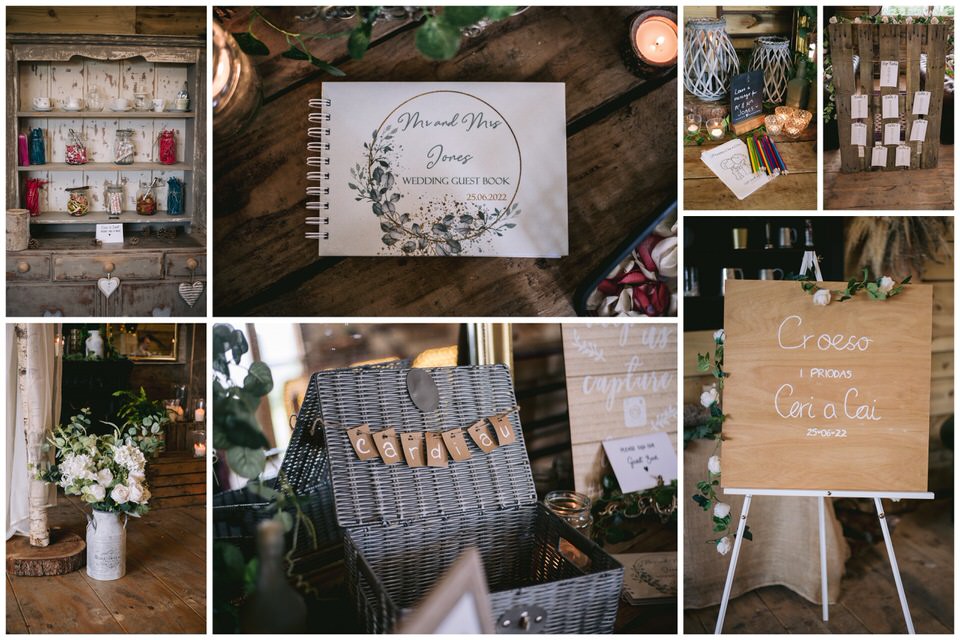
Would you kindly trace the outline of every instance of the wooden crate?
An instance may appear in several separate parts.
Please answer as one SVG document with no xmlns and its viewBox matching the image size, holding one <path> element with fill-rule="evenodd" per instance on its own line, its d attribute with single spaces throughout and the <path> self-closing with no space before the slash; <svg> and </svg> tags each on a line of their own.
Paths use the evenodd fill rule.
<svg viewBox="0 0 960 640">
<path fill-rule="evenodd" d="M 147 463 L 147 480 L 152 496 L 150 503 L 151 509 L 200 505 L 206 505 L 206 476 L 207 458 L 194 458 L 192 452 L 165 452 Z"/>
<path fill-rule="evenodd" d="M 925 142 L 904 142 L 911 147 L 911 169 L 937 167 L 944 86 L 946 42 L 949 31 L 945 24 L 865 24 L 840 23 L 827 25 L 840 135 L 841 171 L 845 173 L 876 170 L 906 170 L 895 166 L 895 147 L 888 148 L 886 167 L 871 167 L 872 148 L 882 143 L 883 124 L 895 121 L 882 119 L 881 102 L 884 95 L 898 94 L 901 135 L 907 141 L 914 119 L 925 118 L 928 122 Z M 867 147 L 851 145 L 851 96 L 860 93 L 868 96 Z M 880 61 L 895 60 L 899 62 L 899 87 L 879 87 Z M 920 90 L 930 91 L 930 105 L 927 116 L 911 115 L 915 92 Z M 921 77 L 920 57 L 926 54 L 926 78 Z M 858 74 L 854 69 L 854 56 L 859 56 Z"/>
</svg>

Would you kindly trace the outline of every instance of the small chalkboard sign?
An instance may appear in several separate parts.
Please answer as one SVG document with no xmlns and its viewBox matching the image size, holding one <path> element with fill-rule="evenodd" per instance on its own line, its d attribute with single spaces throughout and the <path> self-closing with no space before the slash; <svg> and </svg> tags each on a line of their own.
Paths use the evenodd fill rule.
<svg viewBox="0 0 960 640">
<path fill-rule="evenodd" d="M 737 135 L 753 130 L 763 124 L 762 106 L 763 102 L 764 77 L 762 70 L 756 70 L 734 76 L 732 80 L 730 92 L 731 98 L 731 126 Z"/>
</svg>

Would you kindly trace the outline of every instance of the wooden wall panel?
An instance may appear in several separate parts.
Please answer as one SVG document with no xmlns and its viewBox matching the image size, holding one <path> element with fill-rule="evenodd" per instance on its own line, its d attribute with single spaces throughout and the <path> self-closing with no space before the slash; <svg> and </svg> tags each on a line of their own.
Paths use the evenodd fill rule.
<svg viewBox="0 0 960 640">
<path fill-rule="evenodd" d="M 206 32 L 206 7 L 143 7 L 121 6 L 35 6 L 31 7 L 9 7 L 7 11 L 7 32 L 14 33 L 87 34 L 132 35 L 200 35 Z"/>
</svg>

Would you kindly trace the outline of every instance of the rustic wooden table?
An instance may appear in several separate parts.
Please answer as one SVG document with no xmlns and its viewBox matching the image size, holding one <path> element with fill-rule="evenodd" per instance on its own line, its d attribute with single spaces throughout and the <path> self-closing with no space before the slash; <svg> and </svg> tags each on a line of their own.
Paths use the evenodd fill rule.
<svg viewBox="0 0 960 640">
<path fill-rule="evenodd" d="M 813 121 L 797 140 L 790 140 L 783 136 L 771 136 L 790 173 L 778 177 L 743 200 L 739 200 L 700 159 L 701 154 L 711 147 L 728 142 L 733 138 L 729 135 L 721 141 L 708 141 L 701 146 L 691 143 L 683 147 L 683 160 L 684 210 L 817 210 L 817 153 L 816 148 L 817 130 Z"/>
<path fill-rule="evenodd" d="M 574 314 L 573 294 L 582 281 L 603 264 L 627 234 L 635 234 L 660 203 L 676 197 L 677 76 L 645 81 L 628 72 L 618 50 L 634 10 L 626 7 L 532 7 L 521 14 L 488 27 L 478 38 L 465 39 L 458 55 L 449 62 L 428 61 L 413 47 L 416 23 L 397 21 L 376 24 L 369 52 L 359 61 L 349 59 L 344 38 L 311 41 L 314 55 L 332 62 L 348 74 L 344 81 L 562 81 L 566 83 L 570 252 L 563 259 L 420 258 L 318 258 L 315 241 L 304 239 L 307 101 L 320 95 L 321 83 L 332 78 L 306 63 L 281 57 L 288 48 L 282 35 L 257 22 L 253 30 L 270 47 L 270 55 L 254 59 L 263 83 L 264 103 L 253 124 L 239 138 L 214 145 L 214 304 L 216 315 L 333 316 L 427 315 L 557 316 Z M 341 31 L 354 24 L 297 19 L 305 8 L 270 8 L 262 11 L 274 24 L 298 32 Z M 249 9 L 239 8 L 224 23 L 231 32 L 247 30 Z"/>
<path fill-rule="evenodd" d="M 941 145 L 937 168 L 894 171 L 879 171 L 848 173 L 840 173 L 840 150 L 824 152 L 824 209 L 952 210 L 954 206 L 954 164 L 953 145 Z"/>
</svg>

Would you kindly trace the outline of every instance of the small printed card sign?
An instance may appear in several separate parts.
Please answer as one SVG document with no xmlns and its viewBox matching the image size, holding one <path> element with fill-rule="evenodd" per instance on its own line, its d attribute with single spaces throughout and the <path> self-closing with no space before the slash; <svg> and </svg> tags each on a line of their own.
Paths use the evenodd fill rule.
<svg viewBox="0 0 960 640">
<path fill-rule="evenodd" d="M 124 243 L 123 232 L 123 225 L 120 223 L 108 223 L 106 224 L 96 224 L 96 239 L 105 244 L 116 243 Z"/>
<path fill-rule="evenodd" d="M 921 142 L 925 140 L 928 121 L 926 120 L 914 120 L 910 133 L 909 141 L 916 141 Z"/>
<path fill-rule="evenodd" d="M 659 552 L 617 554 L 613 555 L 624 567 L 624 596 L 631 605 L 674 601 L 677 596 L 677 551 Z"/>
<path fill-rule="evenodd" d="M 885 167 L 887 163 L 887 148 L 883 146 L 877 145 L 872 148 L 871 159 L 871 166 Z"/>
<path fill-rule="evenodd" d="M 899 96 L 894 94 L 882 96 L 882 118 L 884 119 L 899 118 L 898 104 Z"/>
<path fill-rule="evenodd" d="M 910 147 L 906 145 L 900 145 L 896 147 L 895 164 L 898 167 L 910 167 Z"/>
<path fill-rule="evenodd" d="M 884 125 L 884 145 L 898 145 L 900 142 L 900 127 L 899 123 L 890 123 Z"/>
<path fill-rule="evenodd" d="M 867 142 L 867 126 L 863 123 L 851 123 L 851 144 L 854 145 L 865 146 Z"/>
<path fill-rule="evenodd" d="M 930 99 L 931 95 L 929 91 L 918 91 L 914 93 L 914 98 L 912 110 L 912 115 L 927 115 L 929 111 Z"/>
<path fill-rule="evenodd" d="M 640 435 L 602 441 L 604 449 L 623 492 L 642 491 L 657 486 L 659 476 L 666 484 L 677 478 L 677 458 L 670 439 L 666 433 L 660 432 L 646 435 Z"/>
<path fill-rule="evenodd" d="M 737 124 L 748 128 L 742 132 L 758 127 L 762 122 L 762 111 L 764 80 L 763 70 L 756 70 L 734 76 L 730 88 L 731 104 L 730 119 L 736 133 L 742 133 L 737 128 Z"/>
<path fill-rule="evenodd" d="M 899 64 L 898 61 L 881 61 L 880 74 L 880 87 L 898 87 Z"/>
<path fill-rule="evenodd" d="M 724 440 L 721 448 L 722 486 L 729 488 L 888 491 L 927 491 L 933 286 L 908 283 L 898 295 L 885 299 L 873 299 L 864 291 L 841 303 L 835 294 L 832 303 L 819 307 L 797 282 L 732 280 L 727 282 L 724 309 L 724 367 L 729 376 L 723 390 Z M 845 282 L 818 282 L 821 289 L 844 290 Z"/>
<path fill-rule="evenodd" d="M 851 118 L 856 119 L 868 118 L 868 97 L 864 94 L 851 95 Z"/>
</svg>

